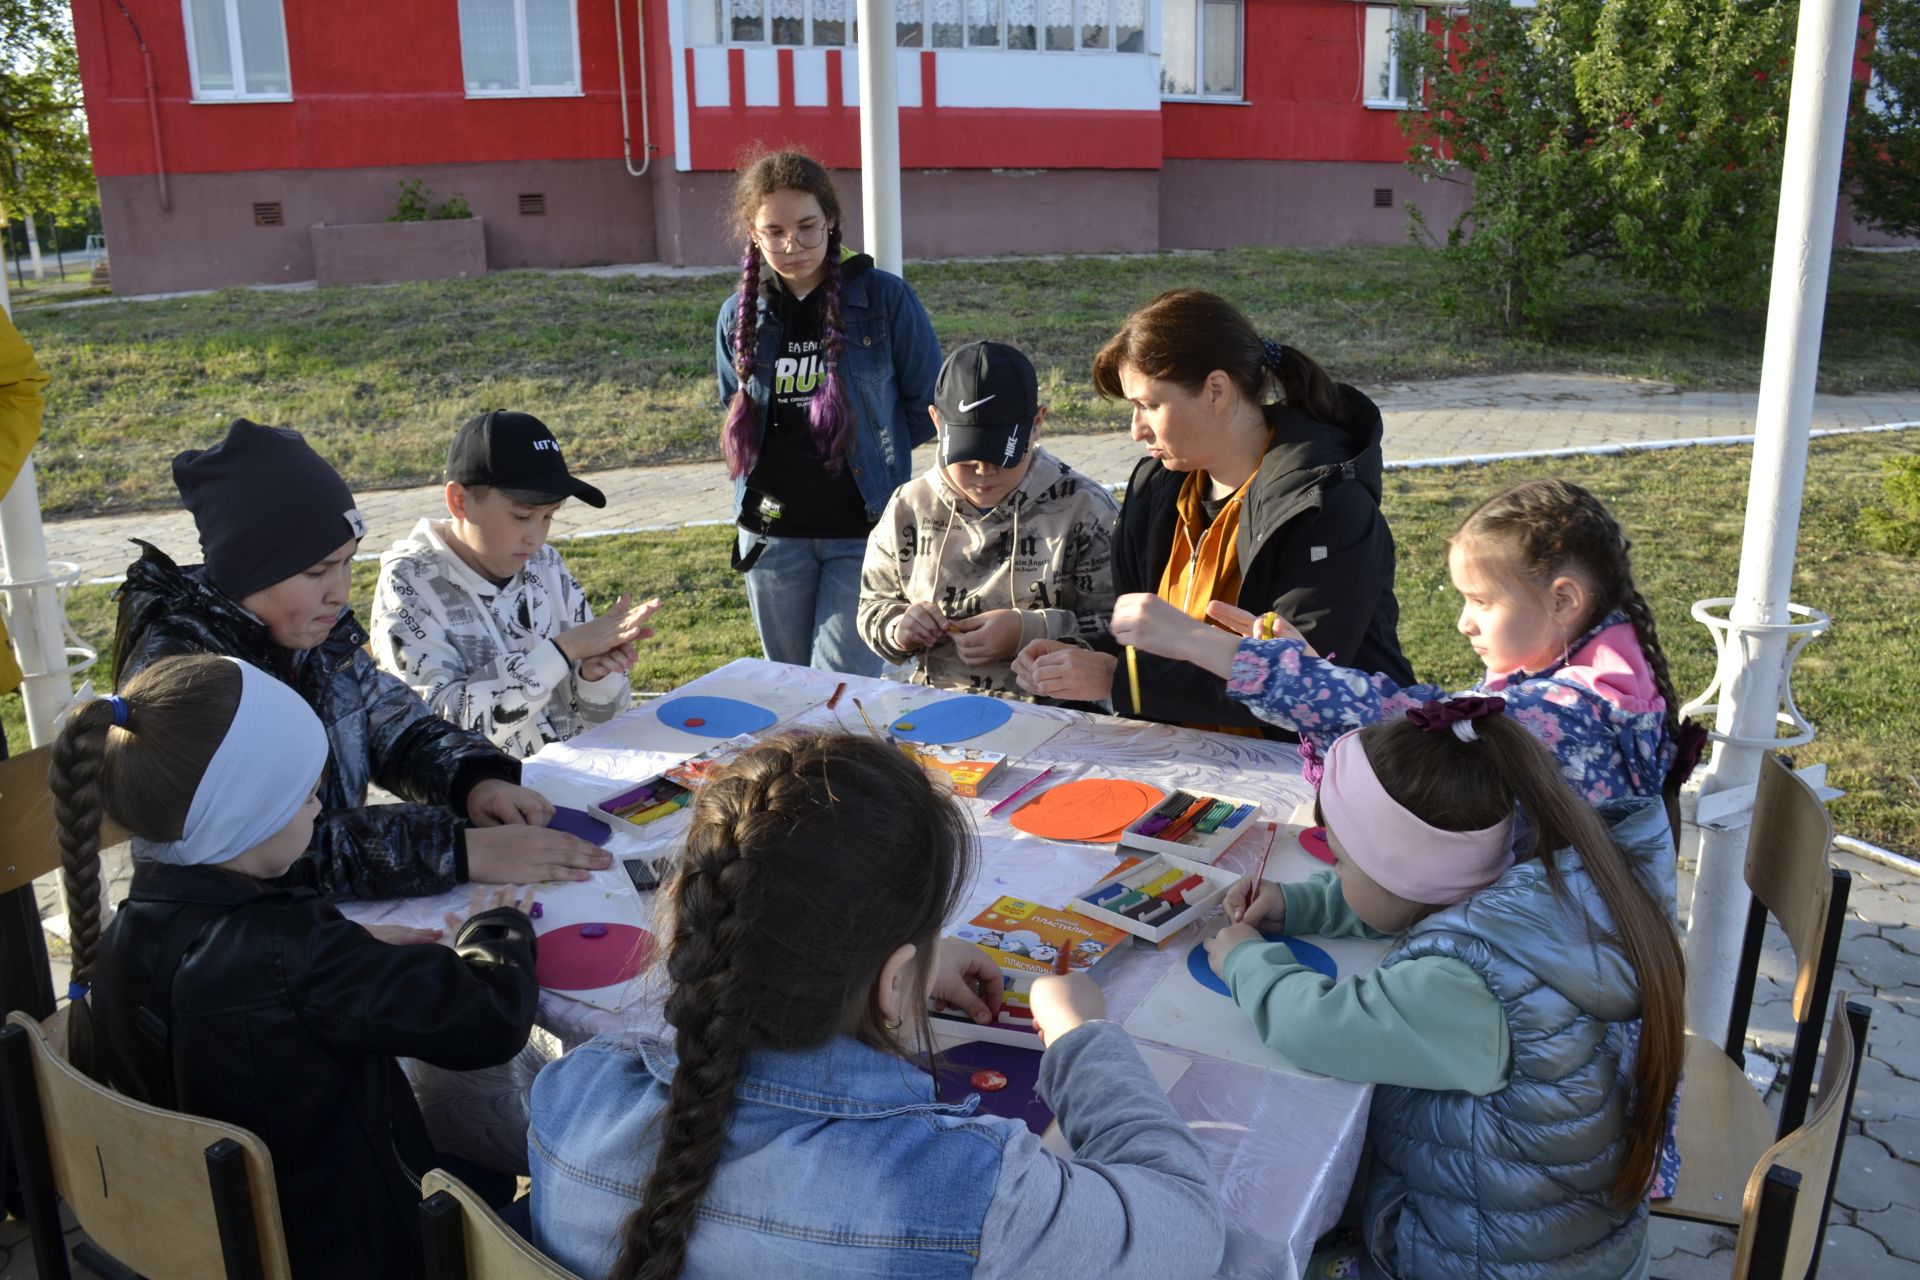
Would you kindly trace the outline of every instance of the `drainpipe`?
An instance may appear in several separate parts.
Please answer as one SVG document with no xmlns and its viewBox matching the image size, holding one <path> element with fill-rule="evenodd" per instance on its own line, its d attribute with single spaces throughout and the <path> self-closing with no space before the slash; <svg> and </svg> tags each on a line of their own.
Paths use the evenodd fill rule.
<svg viewBox="0 0 1920 1280">
<path fill-rule="evenodd" d="M 650 165 L 652 147 L 650 141 L 649 106 L 647 97 L 646 58 L 644 27 L 644 7 L 646 0 L 636 0 L 636 36 L 640 83 L 643 164 L 637 169 L 633 167 L 621 15 L 621 0 L 611 0 L 616 34 L 616 52 L 623 140 L 623 158 L 629 175 L 637 178 L 645 176 Z"/>
<path fill-rule="evenodd" d="M 155 166 L 155 174 L 162 212 L 171 212 L 171 202 L 163 151 L 156 81 L 151 53 L 135 21 L 122 0 L 114 0 L 132 30 L 142 55 Z"/>
</svg>

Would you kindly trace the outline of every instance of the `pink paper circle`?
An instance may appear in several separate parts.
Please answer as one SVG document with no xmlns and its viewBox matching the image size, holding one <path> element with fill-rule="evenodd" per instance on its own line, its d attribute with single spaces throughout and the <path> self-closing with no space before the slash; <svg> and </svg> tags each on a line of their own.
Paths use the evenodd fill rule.
<svg viewBox="0 0 1920 1280">
<path fill-rule="evenodd" d="M 560 927 L 541 936 L 538 941 L 536 972 L 541 988 L 558 991 L 588 991 L 626 982 L 640 973 L 652 951 L 655 938 L 646 930 L 623 923 L 604 924 L 605 934 L 583 937 L 579 926 Z"/>
</svg>

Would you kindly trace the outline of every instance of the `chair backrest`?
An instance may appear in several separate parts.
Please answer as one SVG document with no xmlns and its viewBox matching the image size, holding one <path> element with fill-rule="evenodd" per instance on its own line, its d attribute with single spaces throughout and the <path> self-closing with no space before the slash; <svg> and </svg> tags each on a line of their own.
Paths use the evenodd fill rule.
<svg viewBox="0 0 1920 1280">
<path fill-rule="evenodd" d="M 1771 752 L 1763 757 L 1746 853 L 1745 877 L 1752 894 L 1779 923 L 1797 962 L 1792 1009 L 1797 1022 L 1820 1018 L 1824 1011 L 1814 1008 L 1818 969 L 1831 898 L 1829 851 L 1834 836 L 1831 821 L 1816 791 Z"/>
<path fill-rule="evenodd" d="M 421 1218 L 428 1280 L 579 1280 L 575 1275 L 546 1257 L 499 1218 L 483 1199 L 452 1174 L 435 1168 L 422 1179 Z"/>
<path fill-rule="evenodd" d="M 1837 996 L 1820 1078 L 1817 1105 L 1811 1118 L 1762 1154 L 1747 1183 L 1733 1270 L 1736 1280 L 1762 1274 L 1798 1277 L 1809 1274 L 1824 1232 L 1832 1189 L 1850 1112 L 1859 1058 L 1865 1047 L 1857 1042 L 1844 991 Z M 1777 1230 L 1781 1224 L 1764 1222 L 1761 1210 L 1770 1174 L 1782 1170 L 1798 1175 L 1799 1182 L 1780 1260 L 1762 1257 L 1759 1247 L 1769 1225 Z"/>
<path fill-rule="evenodd" d="M 61 1056 L 40 1023 L 16 1011 L 0 1035 L 5 1044 L 9 1117 L 18 1120 L 21 1142 L 30 1145 L 36 1133 L 44 1144 L 44 1172 L 90 1238 L 112 1256 L 153 1280 L 199 1280 L 231 1274 L 227 1261 L 229 1248 L 245 1255 L 251 1234 L 254 1266 L 241 1269 L 271 1280 L 292 1280 L 270 1156 L 263 1142 L 247 1130 L 142 1104 L 95 1083 Z M 31 1184 L 40 1176 L 31 1157 L 22 1175 Z M 250 1206 L 250 1214 L 236 1215 L 235 1206 Z"/>
<path fill-rule="evenodd" d="M 0 894 L 22 887 L 41 876 L 60 869 L 61 857 L 49 783 L 51 748 L 41 747 L 0 761 L 0 831 L 5 833 L 5 852 L 0 857 Z M 115 822 L 102 815 L 101 843 L 103 848 L 127 839 L 129 834 Z"/>
</svg>

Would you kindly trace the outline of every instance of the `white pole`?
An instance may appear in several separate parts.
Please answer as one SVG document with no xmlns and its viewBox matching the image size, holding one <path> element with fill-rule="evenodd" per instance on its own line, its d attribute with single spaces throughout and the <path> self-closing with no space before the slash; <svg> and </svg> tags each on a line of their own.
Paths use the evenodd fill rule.
<svg viewBox="0 0 1920 1280">
<path fill-rule="evenodd" d="M 858 39 L 863 223 L 867 250 L 880 268 L 898 275 L 903 273 L 899 131 L 894 0 L 858 0 Z"/>
<path fill-rule="evenodd" d="M 38 239 L 35 219 L 30 213 L 23 216 L 33 277 L 36 282 L 44 281 L 44 266 L 42 254 Z"/>
<path fill-rule="evenodd" d="M 10 600 L 9 634 L 25 677 L 21 689 L 31 746 L 53 741 L 56 719 L 73 695 L 66 669 L 65 640 L 57 593 L 49 586 L 14 593 Z M 6 578 L 13 581 L 44 580 L 50 575 L 38 501 L 34 462 L 29 454 L 11 488 L 0 501 L 0 558 L 4 559 Z M 0 260 L 0 307 L 11 317 L 10 295 L 4 276 L 4 262 Z"/>
<path fill-rule="evenodd" d="M 1736 740 L 1719 743 L 1700 784 L 1703 796 L 1756 783 L 1766 743 L 1774 737 L 1788 636 L 1781 631 L 1739 634 L 1740 625 L 1786 624 L 1804 486 L 1810 423 L 1832 248 L 1846 112 L 1858 35 L 1859 0 L 1807 0 L 1800 6 L 1754 448 L 1736 598 L 1730 616 L 1736 632 L 1721 654 L 1723 683 L 1715 730 Z M 1748 901 L 1743 875 L 1746 830 L 1703 829 L 1687 942 L 1689 1027 L 1718 1040 L 1724 1034 Z"/>
</svg>

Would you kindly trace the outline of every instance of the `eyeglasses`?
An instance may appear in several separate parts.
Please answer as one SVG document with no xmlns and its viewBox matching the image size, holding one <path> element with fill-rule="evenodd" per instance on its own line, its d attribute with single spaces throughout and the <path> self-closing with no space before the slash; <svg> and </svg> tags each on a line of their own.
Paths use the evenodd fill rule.
<svg viewBox="0 0 1920 1280">
<path fill-rule="evenodd" d="M 802 227 L 790 234 L 783 234 L 756 227 L 753 234 L 764 249 L 791 252 L 795 250 L 810 250 L 820 247 L 829 232 L 825 225 L 818 225 L 810 228 Z"/>
</svg>

